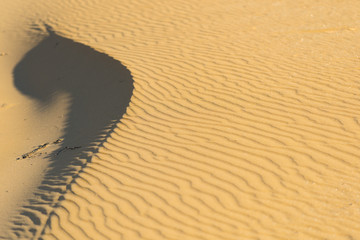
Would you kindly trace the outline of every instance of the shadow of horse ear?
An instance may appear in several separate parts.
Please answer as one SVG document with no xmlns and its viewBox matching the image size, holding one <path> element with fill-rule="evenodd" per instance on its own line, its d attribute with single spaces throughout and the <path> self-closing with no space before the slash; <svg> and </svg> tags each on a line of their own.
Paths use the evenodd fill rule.
<svg viewBox="0 0 360 240">
<path fill-rule="evenodd" d="M 23 238 L 38 236 L 47 222 L 54 206 L 61 200 L 64 193 L 71 189 L 71 183 L 75 182 L 79 173 L 91 159 L 90 153 L 95 153 L 121 119 L 129 104 L 133 89 L 133 80 L 129 70 L 118 61 L 85 45 L 73 41 L 60 36 L 48 29 L 49 35 L 35 47 L 27 53 L 14 69 L 14 83 L 17 89 L 24 94 L 36 100 L 40 104 L 46 106 L 52 102 L 58 93 L 65 93 L 69 96 L 70 104 L 67 115 L 63 138 L 59 151 L 53 153 L 47 157 L 50 165 L 41 184 L 28 204 L 22 207 L 21 212 L 12 220 L 13 228 L 12 236 Z"/>
</svg>

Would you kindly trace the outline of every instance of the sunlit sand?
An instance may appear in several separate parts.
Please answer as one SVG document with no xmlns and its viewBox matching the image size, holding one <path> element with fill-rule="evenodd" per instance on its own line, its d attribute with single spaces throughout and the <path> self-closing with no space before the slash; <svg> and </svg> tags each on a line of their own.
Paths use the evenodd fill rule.
<svg viewBox="0 0 360 240">
<path fill-rule="evenodd" d="M 360 114 L 360 62 L 359 23 L 360 1 L 233 1 L 229 0 L 179 1 L 132 1 L 128 0 L 86 1 L 5 0 L 0 5 L 0 239 L 170 239 L 183 240 L 216 239 L 220 240 L 257 239 L 360 239 Z"/>
</svg>

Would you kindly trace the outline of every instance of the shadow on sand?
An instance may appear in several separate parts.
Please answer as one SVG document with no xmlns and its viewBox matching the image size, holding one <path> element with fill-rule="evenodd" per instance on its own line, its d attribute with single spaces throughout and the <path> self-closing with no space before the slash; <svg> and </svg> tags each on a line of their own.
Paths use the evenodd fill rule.
<svg viewBox="0 0 360 240">
<path fill-rule="evenodd" d="M 27 53 L 23 59 L 19 62 L 14 70 L 14 82 L 17 89 L 24 94 L 33 98 L 41 105 L 50 104 L 56 94 L 65 92 L 69 95 L 70 101 L 63 138 L 60 148 L 66 151 L 52 153 L 48 158 L 50 165 L 41 184 L 28 204 L 22 207 L 19 215 L 12 219 L 12 236 L 17 238 L 41 236 L 43 228 L 47 225 L 53 210 L 61 201 L 65 192 L 71 190 L 72 183 L 76 181 L 79 174 L 91 159 L 91 153 L 95 153 L 112 131 L 115 125 L 121 118 L 129 104 L 133 89 L 133 81 L 130 72 L 118 61 L 89 47 L 58 35 L 49 30 L 49 35 L 35 47 Z"/>
</svg>

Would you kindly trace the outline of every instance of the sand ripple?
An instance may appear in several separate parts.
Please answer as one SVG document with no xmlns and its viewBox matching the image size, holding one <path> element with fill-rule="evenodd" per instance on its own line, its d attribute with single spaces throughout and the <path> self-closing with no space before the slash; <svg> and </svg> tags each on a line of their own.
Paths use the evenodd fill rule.
<svg viewBox="0 0 360 240">
<path fill-rule="evenodd" d="M 58 192 L 57 199 L 43 199 L 26 207 L 21 216 L 32 220 L 26 225 L 22 222 L 12 229 L 11 237 L 38 237 L 45 239 L 241 239 L 360 239 L 359 207 L 360 181 L 359 115 L 360 111 L 359 90 L 359 60 L 354 49 L 358 46 L 359 32 L 353 31 L 359 3 L 350 8 L 344 3 L 333 1 L 331 5 L 302 1 L 281 1 L 277 3 L 262 1 L 241 2 L 239 1 L 192 1 L 187 4 L 182 1 L 112 1 L 106 5 L 99 1 L 69 1 L 57 7 L 63 14 L 50 11 L 42 17 L 59 35 L 90 46 L 119 60 L 127 66 L 134 78 L 134 92 L 129 106 L 120 122 L 115 122 L 111 130 L 95 148 L 77 172 L 69 174 L 70 183 L 56 190 L 54 181 L 43 191 Z M 95 131 L 86 142 L 89 146 L 103 135 Z M 43 202 L 52 206 L 47 210 L 41 207 Z M 102 114 L 98 111 L 89 120 Z M 77 164 L 69 162 L 67 168 Z"/>
</svg>

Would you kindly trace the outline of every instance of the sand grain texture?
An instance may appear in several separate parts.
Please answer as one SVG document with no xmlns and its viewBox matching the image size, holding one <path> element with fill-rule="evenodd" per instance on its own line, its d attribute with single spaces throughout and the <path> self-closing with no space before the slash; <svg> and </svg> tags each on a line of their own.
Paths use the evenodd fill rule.
<svg viewBox="0 0 360 240">
<path fill-rule="evenodd" d="M 56 3 L 41 0 L 27 2 L 29 10 L 23 15 L 20 1 L 9 4 L 6 11 L 23 16 L 21 26 L 15 30 L 16 22 L 1 23 L 9 30 L 1 37 L 16 35 L 22 40 L 37 36 L 38 42 L 27 45 L 14 67 L 12 80 L 17 91 L 29 97 L 28 101 L 37 103 L 34 115 L 53 111 L 64 116 L 60 133 L 53 134 L 52 139 L 65 138 L 60 146 L 43 158 L 45 172 L 34 191 L 12 216 L 0 234 L 2 238 L 79 239 L 351 239 L 360 239 L 360 186 L 359 114 L 360 110 L 359 27 L 358 14 L 360 7 L 358 1 L 254 1 L 250 2 L 225 0 L 205 1 L 63 1 Z M 11 51 L 0 49 L 9 55 L 0 57 L 11 57 Z"/>
</svg>

